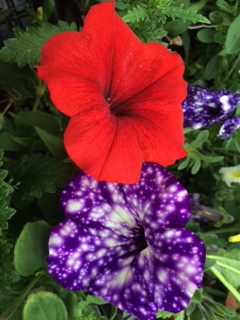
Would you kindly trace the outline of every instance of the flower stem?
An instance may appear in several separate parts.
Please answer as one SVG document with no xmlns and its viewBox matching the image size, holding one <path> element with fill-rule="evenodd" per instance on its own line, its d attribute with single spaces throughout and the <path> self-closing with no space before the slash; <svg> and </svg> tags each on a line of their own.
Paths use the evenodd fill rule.
<svg viewBox="0 0 240 320">
<path fill-rule="evenodd" d="M 10 99 L 7 105 L 4 110 L 3 109 L 2 115 L 5 115 L 9 109 L 12 105 L 13 104 L 13 100 L 11 99 Z"/>
<path fill-rule="evenodd" d="M 37 111 L 38 106 L 41 99 L 46 89 L 45 85 L 41 84 L 36 88 L 36 94 L 37 92 L 36 96 L 33 106 L 32 110 L 33 112 Z"/>
<path fill-rule="evenodd" d="M 35 276 L 25 289 L 23 291 L 20 295 L 13 303 L 5 313 L 1 316 L 0 320 L 6 320 L 10 318 L 13 313 L 14 313 L 24 300 L 31 290 L 33 288 L 43 275 L 43 273 L 40 273 L 36 276 Z"/>
<path fill-rule="evenodd" d="M 234 156 L 235 157 L 240 157 L 240 154 L 233 153 L 225 150 L 221 148 L 216 147 L 212 147 L 212 150 L 214 150 L 218 153 L 222 153 L 232 157 Z"/>
<path fill-rule="evenodd" d="M 215 234 L 227 233 L 240 232 L 240 227 L 236 228 L 228 228 L 216 230 L 213 230 L 201 233 L 204 235 Z"/>
<path fill-rule="evenodd" d="M 213 266 L 209 269 L 213 272 L 213 273 L 222 283 L 233 295 L 240 303 L 240 295 L 238 291 L 229 283 L 217 269 Z"/>
<path fill-rule="evenodd" d="M 229 72 L 225 78 L 223 82 L 226 82 L 230 77 L 234 71 L 234 70 L 236 66 L 240 60 L 240 54 L 239 54 L 232 67 Z"/>
</svg>

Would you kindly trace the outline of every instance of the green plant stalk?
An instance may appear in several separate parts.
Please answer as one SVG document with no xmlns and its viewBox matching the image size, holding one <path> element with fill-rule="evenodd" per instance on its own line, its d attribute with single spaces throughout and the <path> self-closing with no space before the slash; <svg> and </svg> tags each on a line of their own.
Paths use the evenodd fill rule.
<svg viewBox="0 0 240 320">
<path fill-rule="evenodd" d="M 9 308 L 1 317 L 0 320 L 6 320 L 10 318 L 13 313 L 14 313 L 24 300 L 32 289 L 37 283 L 43 275 L 43 273 L 39 273 L 36 277 L 34 277 L 30 283 L 28 285 L 23 291 L 20 295 Z"/>
<path fill-rule="evenodd" d="M 234 8 L 234 16 L 236 17 L 238 13 L 238 10 L 239 0 L 236 0 L 236 2 Z"/>
<path fill-rule="evenodd" d="M 217 269 L 213 266 L 210 269 L 213 273 L 222 283 L 233 295 L 238 301 L 239 303 L 240 301 L 240 295 L 238 291 L 227 281 Z"/>
<path fill-rule="evenodd" d="M 240 232 L 240 227 L 238 228 L 228 228 L 216 230 L 209 231 L 201 233 L 202 234 L 204 235 L 215 234 L 227 233 Z"/>
<path fill-rule="evenodd" d="M 229 156 L 236 157 L 240 157 L 240 155 L 232 152 L 226 151 L 224 149 L 216 147 L 212 147 L 212 150 L 214 150 L 218 153 L 222 153 L 227 155 Z"/>
<path fill-rule="evenodd" d="M 223 82 L 227 81 L 230 77 L 234 71 L 234 70 L 236 66 L 240 60 L 240 54 L 239 54 L 232 67 L 225 78 Z"/>
<path fill-rule="evenodd" d="M 41 99 L 41 96 L 37 95 L 34 101 L 33 107 L 32 110 L 33 112 L 37 110 L 38 105 Z"/>
<path fill-rule="evenodd" d="M 12 105 L 13 104 L 13 100 L 11 99 L 10 99 L 7 105 L 4 110 L 3 109 L 2 115 L 5 115 L 9 109 Z"/>
<path fill-rule="evenodd" d="M 38 106 L 41 99 L 45 92 L 46 88 L 47 87 L 43 84 L 39 84 L 41 85 L 37 86 L 36 91 L 37 94 L 35 99 L 34 102 L 32 110 L 33 112 L 36 111 L 37 111 Z"/>
<path fill-rule="evenodd" d="M 235 268 L 221 262 L 217 260 L 217 258 L 221 258 L 223 260 L 228 260 L 227 258 L 223 257 L 216 256 L 212 255 L 207 255 L 205 256 L 209 259 L 216 260 L 216 264 L 220 266 L 230 270 L 238 274 L 240 274 L 240 271 Z"/>
<path fill-rule="evenodd" d="M 225 264 L 218 261 L 216 262 L 217 264 L 218 265 L 225 268 L 230 270 L 240 275 L 240 271 L 230 266 Z"/>
</svg>

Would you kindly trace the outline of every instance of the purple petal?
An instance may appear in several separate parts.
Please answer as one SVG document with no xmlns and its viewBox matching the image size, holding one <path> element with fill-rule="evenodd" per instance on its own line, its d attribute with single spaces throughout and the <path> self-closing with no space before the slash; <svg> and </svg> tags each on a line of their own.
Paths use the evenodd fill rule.
<svg viewBox="0 0 240 320">
<path fill-rule="evenodd" d="M 240 117 L 236 117 L 236 118 L 226 120 L 222 126 L 221 127 L 219 132 L 219 136 L 223 138 L 230 138 L 232 137 L 232 133 L 236 131 L 239 127 L 240 129 Z"/>
<path fill-rule="evenodd" d="M 204 128 L 210 126 L 215 123 L 222 121 L 231 116 L 236 108 L 240 103 L 240 93 L 231 92 L 225 89 L 219 91 L 215 91 L 209 90 L 199 85 L 194 87 L 188 85 L 188 94 L 186 99 L 182 104 L 184 115 L 184 126 L 189 127 L 195 129 Z"/>
<path fill-rule="evenodd" d="M 49 271 L 56 281 L 69 290 L 80 290 L 85 289 L 120 308 L 139 319 L 155 320 L 157 308 L 172 312 L 178 312 L 186 308 L 188 303 L 194 292 L 201 285 L 205 255 L 205 250 L 202 242 L 189 231 L 183 229 L 189 217 L 189 204 L 187 192 L 179 182 L 164 169 L 155 164 L 144 163 L 140 181 L 134 185 L 125 185 L 101 182 L 97 182 L 92 178 L 82 173 L 78 174 L 63 192 L 61 199 L 68 219 L 54 228 L 51 234 L 49 242 L 49 255 L 48 259 Z"/>
</svg>

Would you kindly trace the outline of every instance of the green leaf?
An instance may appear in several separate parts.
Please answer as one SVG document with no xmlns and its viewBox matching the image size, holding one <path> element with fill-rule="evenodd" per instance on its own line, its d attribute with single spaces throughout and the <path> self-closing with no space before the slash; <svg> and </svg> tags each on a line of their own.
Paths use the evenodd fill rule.
<svg viewBox="0 0 240 320">
<path fill-rule="evenodd" d="M 110 315 L 108 320 L 114 320 L 117 313 L 117 308 L 115 306 L 111 305 Z"/>
<path fill-rule="evenodd" d="M 52 293 L 48 292 L 38 292 L 30 295 L 24 307 L 23 314 L 23 320 L 67 320 L 68 316 L 66 308 L 64 304 L 60 298 L 56 295 Z"/>
<path fill-rule="evenodd" d="M 204 131 L 200 131 L 197 137 L 194 141 L 191 142 L 190 147 L 194 149 L 197 148 L 201 147 L 206 140 L 208 139 L 209 135 L 209 134 L 208 130 L 202 130 Z"/>
<path fill-rule="evenodd" d="M 30 148 L 31 144 L 32 146 L 33 140 L 31 137 L 21 137 L 11 136 L 11 139 L 14 141 L 19 145 L 24 148 Z"/>
<path fill-rule="evenodd" d="M 186 315 L 189 316 L 194 310 L 196 305 L 193 301 L 189 301 L 191 302 L 189 303 L 187 308 L 186 311 Z"/>
<path fill-rule="evenodd" d="M 209 17 L 211 21 L 215 23 L 220 24 L 223 22 L 224 18 L 222 14 L 222 12 L 218 11 L 212 11 L 211 13 L 210 11 Z"/>
<path fill-rule="evenodd" d="M 2 230 L 6 230 L 8 227 L 8 222 L 7 222 L 16 212 L 16 210 L 10 207 L 9 208 L 9 203 L 8 199 L 9 195 L 13 192 L 13 187 L 5 181 L 4 180 L 7 176 L 8 175 L 8 171 L 4 169 L 0 169 L 0 231 Z M 0 160 L 1 160 L 3 156 L 3 152 L 1 149 L 0 151 Z M 0 168 L 2 165 L 2 163 L 0 163 Z"/>
<path fill-rule="evenodd" d="M 219 57 L 218 55 L 214 55 L 209 61 L 206 66 L 204 74 L 205 79 L 208 80 L 214 79 L 217 73 L 218 68 L 219 64 Z"/>
<path fill-rule="evenodd" d="M 28 149 L 33 140 L 29 137 L 22 137 L 24 138 L 14 136 L 9 134 L 8 132 L 2 132 L 4 133 L 0 133 L 0 148 L 5 150 L 6 151 L 16 152 L 26 150 L 27 147 Z"/>
<path fill-rule="evenodd" d="M 9 177 L 13 179 L 14 183 L 20 182 L 20 186 L 18 188 L 14 193 L 13 199 L 15 206 L 20 205 L 22 201 L 32 201 L 32 198 L 40 198 L 44 192 L 51 193 L 55 193 L 58 187 L 63 187 L 70 180 L 72 176 L 73 170 L 72 166 L 66 163 L 57 160 L 51 157 L 35 154 L 30 156 L 24 155 L 17 161 L 9 165 Z"/>
<path fill-rule="evenodd" d="M 200 303 L 202 300 L 202 296 L 203 290 L 202 288 L 200 289 L 195 291 L 194 296 L 193 294 L 192 301 L 195 303 Z"/>
<path fill-rule="evenodd" d="M 190 157 L 186 157 L 178 166 L 177 168 L 178 170 L 182 170 L 186 168 L 188 165 L 190 161 Z"/>
<path fill-rule="evenodd" d="M 226 50 L 228 54 L 230 54 L 238 52 L 240 48 L 240 31 L 239 33 L 240 27 L 240 16 L 239 14 L 231 24 L 228 30 L 226 40 L 225 46 L 226 44 Z"/>
<path fill-rule="evenodd" d="M 125 23 L 129 23 L 138 22 L 141 20 L 145 20 L 148 16 L 147 12 L 145 7 L 138 5 L 135 6 L 137 7 L 133 7 L 130 11 L 129 9 L 126 15 L 122 17 L 122 19 Z"/>
<path fill-rule="evenodd" d="M 67 155 L 65 151 L 63 143 L 63 139 L 55 136 L 39 128 L 35 127 L 36 132 L 52 154 L 56 157 L 56 158 L 61 159 L 67 158 Z"/>
<path fill-rule="evenodd" d="M 46 16 L 48 20 L 51 16 L 54 10 L 55 2 L 55 0 L 45 0 L 43 4 L 43 10 L 46 15 Z"/>
<path fill-rule="evenodd" d="M 88 295 L 86 301 L 87 302 L 90 304 L 94 304 L 99 305 L 107 304 L 107 302 L 100 298 L 96 296 Z"/>
<path fill-rule="evenodd" d="M 215 260 L 218 267 L 221 271 L 222 275 L 226 278 L 229 283 L 235 287 L 239 287 L 240 285 L 240 251 L 237 249 L 229 250 L 229 251 L 222 249 L 221 249 L 216 252 L 210 254 L 212 255 L 207 255 L 208 258 L 211 259 Z"/>
<path fill-rule="evenodd" d="M 12 284 L 20 279 L 20 275 L 15 271 L 13 264 L 13 259 L 12 250 L 13 245 L 8 242 L 7 240 L 0 237 L 0 285 L 2 289 L 4 284 L 6 286 Z M 0 313 L 1 311 L 1 300 L 0 302 Z"/>
<path fill-rule="evenodd" d="M 216 264 L 216 261 L 213 259 L 208 259 L 207 257 L 205 263 L 204 268 L 204 272 L 208 271 L 210 268 Z"/>
<path fill-rule="evenodd" d="M 18 30 L 15 34 L 16 38 L 9 39 L 4 41 L 4 47 L 0 51 L 0 59 L 7 62 L 16 62 L 19 67 L 23 67 L 28 64 L 32 66 L 39 64 L 41 56 L 41 49 L 44 43 L 53 36 L 60 33 L 67 31 L 76 31 L 76 27 L 75 23 L 69 24 L 63 21 L 59 21 L 57 26 L 49 24 L 44 24 L 40 27 L 27 27 L 26 31 Z"/>
<path fill-rule="evenodd" d="M 66 307 L 68 315 L 68 320 L 80 320 L 81 318 L 82 311 L 78 301 L 79 299 L 76 293 L 75 292 L 66 290 L 62 288 L 59 288 L 58 293 L 58 295 L 64 303 Z"/>
<path fill-rule="evenodd" d="M 190 22 L 189 21 L 185 21 L 185 22 L 179 19 L 176 19 L 176 20 L 168 22 L 169 23 L 165 24 L 164 29 L 169 32 L 170 35 L 173 36 L 173 37 L 178 35 L 181 34 L 187 30 L 190 24 Z"/>
<path fill-rule="evenodd" d="M 14 265 L 16 270 L 20 275 L 25 276 L 34 275 L 38 271 L 46 267 L 46 259 L 48 252 L 48 240 L 51 228 L 45 221 L 38 221 L 33 223 L 27 223 L 24 227 L 17 240 L 14 250 Z"/>
<path fill-rule="evenodd" d="M 205 5 L 207 2 L 207 0 L 201 0 L 190 4 L 189 7 L 189 9 L 197 10 L 198 11 L 202 9 Z"/>
<path fill-rule="evenodd" d="M 200 30 L 197 34 L 197 37 L 201 42 L 206 43 L 211 43 L 213 42 L 213 38 L 215 33 L 215 30 L 209 29 L 204 29 Z"/>
<path fill-rule="evenodd" d="M 55 135 L 59 133 L 60 129 L 59 123 L 58 122 L 56 118 L 52 115 L 48 113 L 39 111 L 32 112 L 30 111 L 23 111 L 19 113 L 18 118 L 30 125 L 34 127 L 37 127 L 51 134 Z"/>
<path fill-rule="evenodd" d="M 201 160 L 199 158 L 195 158 L 194 160 L 195 162 L 191 170 L 191 172 L 194 176 L 200 169 L 201 165 Z"/>
<path fill-rule="evenodd" d="M 191 312 L 190 319 L 193 320 L 206 320 L 203 313 L 202 309 L 200 307 L 196 306 L 192 313 Z"/>
<path fill-rule="evenodd" d="M 170 313 L 162 310 L 158 310 L 157 319 L 159 318 L 162 319 L 170 319 L 172 316 L 174 319 L 175 320 L 184 320 L 184 311 L 181 312 L 176 314 L 174 313 Z"/>
<path fill-rule="evenodd" d="M 217 0 L 216 3 L 216 4 L 221 10 L 226 12 L 230 14 L 233 14 L 233 10 L 232 8 L 226 1 L 222 0 Z"/>
<path fill-rule="evenodd" d="M 159 318 L 166 319 L 170 318 L 175 314 L 167 312 L 162 310 L 158 310 L 157 316 L 157 320 Z"/>
<path fill-rule="evenodd" d="M 183 6 L 180 5 L 179 7 L 171 6 L 167 6 L 162 9 L 162 14 L 164 14 L 172 18 L 172 19 L 179 18 L 183 20 L 184 21 L 189 21 L 195 23 L 199 22 L 203 23 L 210 24 L 210 22 L 207 18 L 202 15 L 197 13 L 197 10 L 188 9 L 184 9 Z"/>
</svg>

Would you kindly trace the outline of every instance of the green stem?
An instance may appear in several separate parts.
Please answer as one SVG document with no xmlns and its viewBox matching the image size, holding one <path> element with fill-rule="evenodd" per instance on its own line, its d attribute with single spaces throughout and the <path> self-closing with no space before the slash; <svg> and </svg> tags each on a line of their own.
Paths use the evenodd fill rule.
<svg viewBox="0 0 240 320">
<path fill-rule="evenodd" d="M 204 235 L 215 234 L 227 233 L 230 232 L 228 233 L 240 232 L 240 227 L 236 228 L 228 228 L 216 230 L 208 231 L 209 232 L 205 232 L 201 233 Z"/>
<path fill-rule="evenodd" d="M 212 150 L 216 150 L 217 153 L 222 153 L 228 155 L 232 157 L 240 157 L 240 154 L 233 153 L 228 151 L 225 151 L 224 149 L 216 147 L 212 147 Z"/>
<path fill-rule="evenodd" d="M 40 84 L 36 89 L 37 93 L 33 106 L 32 110 L 33 112 L 37 111 L 38 106 L 41 99 L 45 92 L 46 88 L 47 87 L 43 84 Z"/>
<path fill-rule="evenodd" d="M 7 105 L 4 110 L 3 109 L 2 115 L 5 115 L 9 109 L 12 105 L 13 104 L 13 100 L 11 99 L 10 99 Z"/>
<path fill-rule="evenodd" d="M 41 96 L 37 95 L 34 102 L 32 110 L 33 112 L 37 111 L 37 108 L 39 103 L 41 99 Z"/>
<path fill-rule="evenodd" d="M 236 0 L 236 2 L 234 8 L 234 16 L 236 17 L 238 13 L 238 10 L 239 0 Z"/>
<path fill-rule="evenodd" d="M 230 270 L 240 275 L 240 271 L 234 268 L 219 261 L 217 261 L 216 264 L 220 266 Z"/>
<path fill-rule="evenodd" d="M 1 316 L 0 320 L 5 320 L 9 319 L 12 314 L 14 313 L 24 300 L 32 289 L 37 283 L 43 275 L 43 273 L 39 273 L 38 276 L 34 277 L 30 283 L 28 285 L 23 291 L 20 296 L 16 299 L 6 312 Z"/>
<path fill-rule="evenodd" d="M 240 274 L 240 271 L 235 268 L 232 267 L 226 264 L 219 261 L 218 262 L 218 258 L 222 260 L 228 260 L 227 258 L 211 255 L 206 255 L 206 258 L 214 260 L 216 260 L 216 264 L 220 266 L 230 270 L 238 274 Z"/>
<path fill-rule="evenodd" d="M 234 71 L 234 70 L 236 66 L 240 60 L 240 54 L 239 54 L 232 67 L 227 75 L 223 81 L 224 82 L 226 82 L 230 77 Z"/>
<path fill-rule="evenodd" d="M 79 291 L 79 294 L 84 301 L 86 300 L 86 296 L 83 291 Z M 0 320 L 1 320 L 1 319 L 0 318 Z"/>
<path fill-rule="evenodd" d="M 213 273 L 222 283 L 233 295 L 240 303 L 240 295 L 238 291 L 227 281 L 217 269 L 213 266 L 209 269 L 213 272 Z"/>
</svg>

